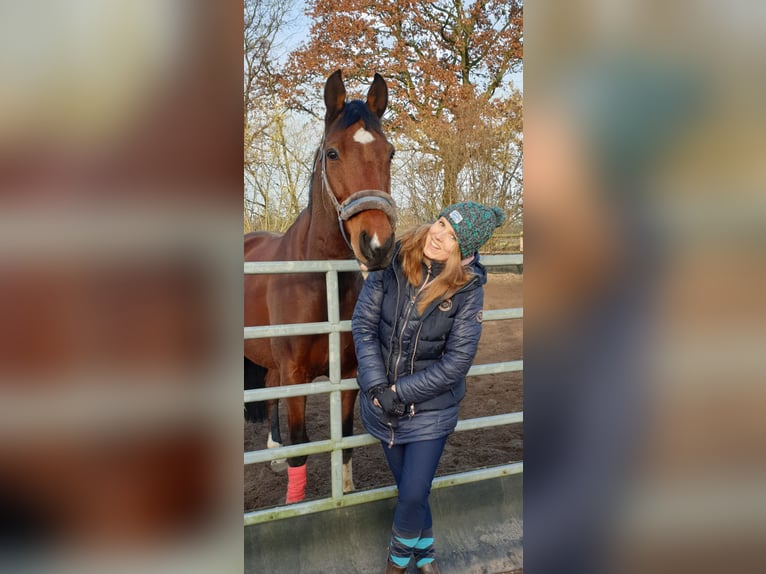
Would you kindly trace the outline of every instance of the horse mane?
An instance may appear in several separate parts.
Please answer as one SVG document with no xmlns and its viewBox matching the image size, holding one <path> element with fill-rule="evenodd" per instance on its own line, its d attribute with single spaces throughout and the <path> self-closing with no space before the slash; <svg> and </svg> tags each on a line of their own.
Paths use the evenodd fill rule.
<svg viewBox="0 0 766 574">
<path fill-rule="evenodd" d="M 344 106 L 340 120 L 344 128 L 347 128 L 360 120 L 364 122 L 365 129 L 372 129 L 382 134 L 380 118 L 370 110 L 366 103 L 359 100 L 352 100 Z"/>
</svg>

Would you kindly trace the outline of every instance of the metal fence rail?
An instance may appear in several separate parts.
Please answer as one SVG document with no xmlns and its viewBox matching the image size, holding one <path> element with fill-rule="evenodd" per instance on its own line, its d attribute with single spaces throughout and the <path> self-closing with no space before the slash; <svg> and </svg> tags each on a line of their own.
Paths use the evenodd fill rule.
<svg viewBox="0 0 766 574">
<path fill-rule="evenodd" d="M 358 388 L 355 379 L 340 379 L 340 332 L 351 331 L 351 321 L 341 321 L 339 317 L 339 303 L 337 297 L 339 272 L 360 270 L 355 260 L 336 261 L 244 262 L 244 274 L 274 274 L 312 272 L 326 273 L 328 322 L 262 326 L 244 326 L 244 339 L 313 334 L 327 334 L 329 338 L 329 380 L 298 385 L 244 391 L 244 402 L 250 402 L 316 394 L 330 394 L 330 439 L 244 453 L 244 464 L 253 464 L 272 460 L 325 452 L 331 452 L 332 497 L 244 513 L 244 526 L 374 501 L 395 496 L 396 488 L 391 486 L 346 494 L 342 493 L 342 450 L 378 443 L 369 433 L 343 438 L 341 428 L 341 391 Z M 523 461 L 438 477 L 433 481 L 433 488 L 441 488 L 523 472 Z M 458 421 L 457 432 L 523 422 L 523 412 L 517 412 Z M 523 369 L 522 359 L 472 366 L 467 376 L 519 371 Z M 482 256 L 481 261 L 485 267 L 500 267 L 523 264 L 523 256 L 519 254 Z M 523 318 L 523 308 L 484 311 L 483 321 Z"/>
</svg>

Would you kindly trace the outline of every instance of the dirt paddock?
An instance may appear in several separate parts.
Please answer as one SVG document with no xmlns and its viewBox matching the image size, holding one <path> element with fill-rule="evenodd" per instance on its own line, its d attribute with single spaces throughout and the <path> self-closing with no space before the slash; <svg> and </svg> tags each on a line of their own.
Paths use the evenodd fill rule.
<svg viewBox="0 0 766 574">
<path fill-rule="evenodd" d="M 519 461 L 523 460 L 523 431 L 521 423 L 498 427 L 453 433 L 449 439 L 437 470 L 437 476 L 473 469 Z M 464 419 L 523 411 L 522 372 L 512 372 L 468 378 L 468 393 L 461 404 L 460 418 Z M 522 359 L 522 320 L 485 321 L 475 364 L 489 363 Z M 244 511 L 253 510 L 279 505 L 284 501 L 287 479 L 286 473 L 273 473 L 268 463 L 246 465 L 244 476 Z M 357 491 L 394 484 L 387 466 L 380 445 L 375 444 L 354 449 L 353 460 L 354 481 Z M 485 290 L 485 309 L 496 309 L 522 306 L 522 275 L 508 273 L 500 274 L 490 273 Z M 323 453 L 308 457 L 306 500 L 331 497 L 330 466 L 330 453 Z M 307 431 L 311 440 L 329 439 L 329 395 L 314 395 L 307 398 Z M 244 422 L 244 451 L 265 448 L 269 425 Z M 359 435 L 365 432 L 359 419 L 357 400 L 354 432 Z M 283 409 L 280 414 L 283 436 L 287 438 L 286 425 L 286 414 Z"/>
</svg>

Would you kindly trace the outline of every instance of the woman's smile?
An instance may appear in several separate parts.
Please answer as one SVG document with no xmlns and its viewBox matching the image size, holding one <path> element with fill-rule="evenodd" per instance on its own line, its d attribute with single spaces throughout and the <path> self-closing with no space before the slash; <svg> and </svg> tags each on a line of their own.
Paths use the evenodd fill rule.
<svg viewBox="0 0 766 574">
<path fill-rule="evenodd" d="M 457 238 L 452 227 L 444 217 L 442 217 L 432 224 L 428 231 L 427 239 L 424 246 L 424 255 L 428 258 L 435 261 L 446 261 L 451 253 L 455 248 L 457 244 Z"/>
</svg>

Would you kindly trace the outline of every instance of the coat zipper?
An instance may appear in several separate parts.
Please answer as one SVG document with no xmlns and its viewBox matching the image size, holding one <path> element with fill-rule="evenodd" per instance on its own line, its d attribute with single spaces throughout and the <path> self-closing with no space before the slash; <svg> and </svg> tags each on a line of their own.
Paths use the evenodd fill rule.
<svg viewBox="0 0 766 574">
<path fill-rule="evenodd" d="M 389 375 L 390 373 L 388 370 L 390 366 L 390 358 L 393 351 L 393 341 L 396 330 L 396 322 L 399 317 L 395 317 L 393 326 L 391 336 L 389 340 L 389 354 L 385 363 L 386 367 L 386 374 Z M 400 283 L 398 275 L 395 272 L 394 274 L 397 284 L 397 302 L 395 308 L 398 308 L 400 294 L 401 290 Z"/>
<path fill-rule="evenodd" d="M 423 326 L 422 320 L 417 331 L 412 351 L 411 360 L 410 370 L 410 374 L 414 374 L 414 362 L 416 354 L 419 341 L 419 337 Z"/>
<path fill-rule="evenodd" d="M 417 351 L 417 347 L 419 342 L 419 337 L 422 330 L 423 323 L 422 321 L 418 328 L 414 342 L 411 358 L 410 367 L 410 374 L 414 374 L 414 363 Z M 411 403 L 409 406 L 409 415 L 411 419 L 415 414 L 415 404 Z M 464 290 L 465 286 L 462 287 L 452 295 L 452 296 Z M 421 289 L 421 290 L 425 287 L 425 283 Z M 429 272 L 430 274 L 430 267 Z"/>
<path fill-rule="evenodd" d="M 431 269 L 429 265 L 427 268 L 427 274 L 424 282 L 415 294 L 410 299 L 404 322 L 399 334 L 403 334 L 409 321 L 414 304 L 418 296 L 428 284 L 430 279 Z M 402 353 L 402 341 L 400 336 L 399 341 L 399 349 L 395 363 L 393 373 L 395 382 L 398 378 L 398 366 Z"/>
<path fill-rule="evenodd" d="M 425 280 L 418 290 L 411 298 L 408 304 L 408 308 L 405 314 L 405 319 L 399 334 L 403 334 L 409 321 L 413 307 L 418 296 L 429 283 L 431 276 L 431 267 L 427 265 L 427 272 Z M 395 382 L 398 378 L 398 366 L 402 353 L 402 342 L 400 336 L 399 341 L 399 349 L 395 363 L 393 373 Z M 395 436 L 394 428 L 389 423 L 390 439 L 388 444 L 389 448 L 393 448 Z M 410 417 L 414 416 L 414 404 L 410 404 Z M 417 332 L 419 337 L 420 328 Z"/>
</svg>

